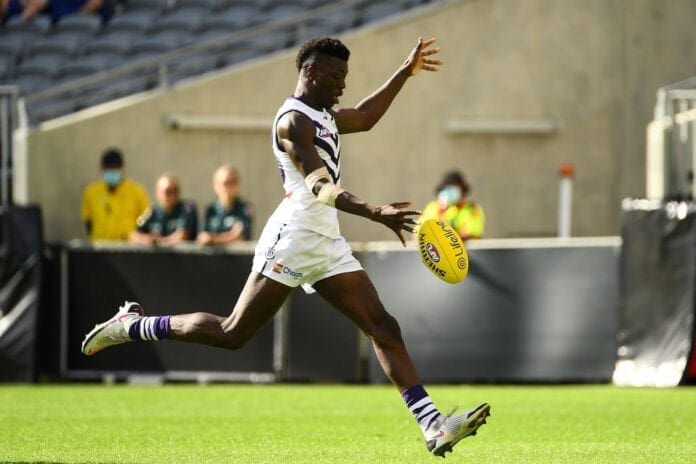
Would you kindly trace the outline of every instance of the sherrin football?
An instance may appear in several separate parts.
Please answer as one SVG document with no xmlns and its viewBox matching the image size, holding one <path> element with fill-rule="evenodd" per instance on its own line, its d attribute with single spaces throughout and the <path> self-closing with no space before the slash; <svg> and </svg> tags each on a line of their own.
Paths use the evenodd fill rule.
<svg viewBox="0 0 696 464">
<path fill-rule="evenodd" d="M 468 255 L 463 243 L 457 232 L 453 230 L 451 226 L 437 219 L 428 219 L 421 224 L 418 230 L 418 245 L 422 262 L 435 276 L 448 283 L 453 284 L 459 283 L 467 276 L 469 264 Z"/>
</svg>

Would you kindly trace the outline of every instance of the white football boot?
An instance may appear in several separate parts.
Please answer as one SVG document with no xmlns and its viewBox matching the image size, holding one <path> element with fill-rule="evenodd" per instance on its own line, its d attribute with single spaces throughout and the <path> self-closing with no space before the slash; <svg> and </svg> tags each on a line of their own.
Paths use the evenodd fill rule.
<svg viewBox="0 0 696 464">
<path fill-rule="evenodd" d="M 454 416 L 452 414 L 457 410 L 456 406 L 451 412 L 445 416 L 440 416 L 428 429 L 425 433 L 426 445 L 429 451 L 433 454 L 444 458 L 446 452 L 451 452 L 453 447 L 461 440 L 466 437 L 475 435 L 479 427 L 486 423 L 486 419 L 490 414 L 490 405 L 487 403 L 482 403 L 473 409 L 465 413 Z"/>
<path fill-rule="evenodd" d="M 133 323 L 143 316 L 143 309 L 138 303 L 126 301 L 112 318 L 105 322 L 97 325 L 86 335 L 82 343 L 82 353 L 86 355 L 92 355 L 102 350 L 107 347 L 132 341 L 129 335 L 129 329 Z"/>
</svg>

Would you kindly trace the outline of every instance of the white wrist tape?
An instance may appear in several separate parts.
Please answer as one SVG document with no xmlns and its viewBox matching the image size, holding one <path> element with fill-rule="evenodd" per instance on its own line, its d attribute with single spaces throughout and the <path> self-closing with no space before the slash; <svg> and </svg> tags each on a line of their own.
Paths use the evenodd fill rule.
<svg viewBox="0 0 696 464">
<path fill-rule="evenodd" d="M 335 201 L 338 195 L 345 191 L 344 189 L 332 183 L 325 183 L 321 188 L 317 195 L 317 198 L 320 202 L 332 207 L 335 207 Z"/>
<path fill-rule="evenodd" d="M 345 190 L 333 183 L 330 175 L 326 167 L 323 167 L 311 172 L 305 177 L 305 182 L 310 191 L 313 192 L 315 184 L 322 178 L 326 181 L 317 193 L 317 198 L 320 202 L 332 207 L 335 207 L 335 201 L 337 196 Z"/>
<path fill-rule="evenodd" d="M 305 179 L 305 183 L 310 191 L 313 193 L 316 182 L 321 179 L 324 179 L 331 183 L 331 177 L 326 167 L 322 167 L 315 170 L 306 175 Z"/>
</svg>

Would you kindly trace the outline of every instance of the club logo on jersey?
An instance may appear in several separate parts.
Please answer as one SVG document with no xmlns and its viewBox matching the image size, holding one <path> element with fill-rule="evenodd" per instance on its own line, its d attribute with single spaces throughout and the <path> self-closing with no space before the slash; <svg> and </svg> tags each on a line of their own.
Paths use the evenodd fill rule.
<svg viewBox="0 0 696 464">
<path fill-rule="evenodd" d="M 320 125 L 318 133 L 319 137 L 324 138 L 331 137 L 331 132 L 325 127 Z"/>
<path fill-rule="evenodd" d="M 426 250 L 430 257 L 432 261 L 436 263 L 440 261 L 440 255 L 437 249 L 432 243 L 428 242 L 426 244 Z"/>
<path fill-rule="evenodd" d="M 267 248 L 265 255 L 266 259 L 268 259 L 269 260 L 274 258 L 275 256 L 275 249 L 272 245 L 271 247 Z"/>
<path fill-rule="evenodd" d="M 300 280 L 304 275 L 300 272 L 295 271 L 279 262 L 276 262 L 273 267 L 273 272 L 280 274 L 285 274 L 289 276 L 295 280 Z"/>
</svg>

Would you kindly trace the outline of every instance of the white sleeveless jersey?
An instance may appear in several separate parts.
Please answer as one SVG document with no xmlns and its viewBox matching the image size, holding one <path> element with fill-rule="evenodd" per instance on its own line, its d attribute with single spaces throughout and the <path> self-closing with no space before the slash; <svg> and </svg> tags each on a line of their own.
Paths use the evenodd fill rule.
<svg viewBox="0 0 696 464">
<path fill-rule="evenodd" d="M 340 185 L 340 139 L 333 115 L 326 110 L 320 111 L 314 109 L 294 97 L 289 97 L 280 108 L 275 117 L 272 130 L 272 142 L 273 150 L 279 169 L 285 192 L 285 197 L 269 219 L 269 222 L 281 223 L 308 229 L 331 238 L 338 238 L 340 234 L 337 214 L 337 210 L 318 201 L 316 197 L 305 184 L 304 176 L 297 169 L 283 147 L 279 143 L 276 130 L 279 119 L 289 112 L 294 111 L 301 112 L 313 121 L 315 128 L 314 145 L 319 155 L 324 162 L 335 184 Z"/>
</svg>

